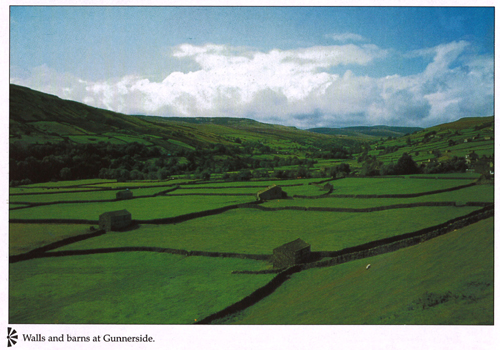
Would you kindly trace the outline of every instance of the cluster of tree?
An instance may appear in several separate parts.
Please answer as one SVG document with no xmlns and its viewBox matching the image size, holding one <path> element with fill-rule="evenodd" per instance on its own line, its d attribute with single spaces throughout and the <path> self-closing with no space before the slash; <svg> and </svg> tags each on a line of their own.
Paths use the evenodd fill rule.
<svg viewBox="0 0 500 350">
<path fill-rule="evenodd" d="M 434 136 L 438 133 L 435 131 L 429 131 L 431 132 L 427 132 L 424 136 L 422 142 L 424 143 L 428 142 L 431 138 L 431 136 Z"/>
<path fill-rule="evenodd" d="M 365 176 L 374 176 L 381 175 L 380 171 L 383 164 L 383 162 L 379 160 L 377 160 L 376 156 L 366 155 L 358 158 L 358 162 L 360 162 L 360 158 L 364 161 L 360 170 L 360 175 Z"/>
<path fill-rule="evenodd" d="M 338 177 L 345 177 L 345 176 L 350 174 L 351 173 L 351 169 L 349 165 L 350 164 L 342 163 L 334 167 L 325 169 L 321 171 L 321 177 L 325 177 L 327 176 L 335 178 Z"/>
<path fill-rule="evenodd" d="M 397 164 L 391 163 L 382 165 L 380 169 L 380 175 L 400 175 L 417 174 L 421 172 L 421 170 L 416 163 L 412 158 L 412 157 L 405 152 L 398 160 Z"/>
<path fill-rule="evenodd" d="M 466 172 L 467 167 L 466 162 L 463 157 L 457 157 L 455 156 L 451 159 L 443 162 L 439 162 L 429 163 L 423 170 L 424 173 L 431 173 L 429 174 L 438 173 Z"/>
<path fill-rule="evenodd" d="M 10 180 L 21 182 L 44 182 L 54 180 L 66 180 L 94 178 L 107 173 L 106 177 L 117 178 L 121 176 L 130 176 L 124 173 L 134 170 L 143 172 L 146 164 L 143 160 L 161 156 L 161 149 L 157 147 L 149 147 L 136 143 L 124 145 L 115 145 L 107 143 L 89 144 L 78 144 L 66 142 L 54 144 L 32 145 L 25 147 L 10 145 Z"/>
<path fill-rule="evenodd" d="M 167 149 L 160 147 L 134 143 L 119 145 L 101 142 L 94 144 L 81 144 L 65 142 L 55 144 L 33 145 L 24 147 L 11 145 L 10 154 L 10 179 L 13 186 L 23 184 L 62 180 L 70 180 L 94 178 L 116 179 L 120 181 L 149 179 L 154 180 L 166 179 L 174 175 L 191 174 L 202 179 L 210 179 L 210 174 L 236 172 L 248 169 L 254 170 L 252 177 L 263 176 L 276 167 L 291 166 L 302 166 L 306 168 L 312 167 L 317 161 L 310 159 L 300 159 L 296 157 L 279 157 L 260 159 L 253 157 L 254 154 L 263 154 L 272 152 L 270 147 L 254 142 L 245 142 L 237 146 L 217 144 L 213 144 L 203 148 L 199 147 L 193 150 L 173 145 Z M 239 177 L 248 178 L 246 172 Z M 266 169 L 255 173 L 255 169 Z"/>
<path fill-rule="evenodd" d="M 422 172 L 418 166 L 411 156 L 405 152 L 398 160 L 396 164 L 392 163 L 386 164 L 379 160 L 377 160 L 376 156 L 368 156 L 363 164 L 359 174 L 365 176 L 390 175 L 399 175 L 416 174 Z"/>
<path fill-rule="evenodd" d="M 360 163 L 367 161 L 371 161 L 373 157 L 368 154 L 369 149 L 367 148 L 365 148 L 362 154 L 357 158 L 357 162 Z"/>
<path fill-rule="evenodd" d="M 279 170 L 275 170 L 273 174 L 273 177 L 283 179 L 307 178 L 312 178 L 312 173 L 307 168 L 303 167 L 298 167 L 297 169 Z"/>
<path fill-rule="evenodd" d="M 442 173 L 465 172 L 467 168 L 465 160 L 463 157 L 456 157 L 456 156 L 449 160 L 441 162 L 432 162 L 425 166 L 418 166 L 409 154 L 403 153 L 396 163 L 385 164 L 374 156 L 368 156 L 362 166 L 360 171 L 360 175 L 365 176 L 390 175 L 405 175 L 423 173 Z"/>
</svg>

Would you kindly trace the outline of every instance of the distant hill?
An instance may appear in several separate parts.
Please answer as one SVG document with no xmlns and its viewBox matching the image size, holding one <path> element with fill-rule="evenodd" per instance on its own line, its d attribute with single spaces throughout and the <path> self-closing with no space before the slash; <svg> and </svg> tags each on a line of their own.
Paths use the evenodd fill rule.
<svg viewBox="0 0 500 350">
<path fill-rule="evenodd" d="M 357 137 L 373 138 L 378 137 L 400 137 L 418 131 L 423 130 L 423 128 L 417 127 L 396 127 L 381 125 L 374 126 L 359 126 L 339 128 L 313 128 L 307 130 L 314 132 L 329 135 L 341 135 Z"/>
<path fill-rule="evenodd" d="M 239 179 L 248 178 L 249 169 L 257 170 L 257 178 L 273 169 L 279 177 L 307 176 L 307 171 L 326 174 L 327 169 L 346 163 L 354 173 L 369 174 L 388 169 L 406 153 L 427 173 L 465 170 L 467 156 L 473 152 L 480 157 L 494 156 L 494 117 L 472 117 L 424 129 L 418 128 L 379 126 L 364 126 L 335 129 L 321 128 L 302 130 L 292 127 L 263 123 L 244 118 L 226 118 L 208 117 L 188 118 L 127 115 L 93 107 L 16 85 L 10 85 L 9 144 L 10 175 L 13 181 L 44 182 L 52 179 L 101 178 L 125 179 L 141 178 L 164 178 L 172 174 L 209 177 L 213 174 L 235 176 Z M 299 166 L 304 168 L 290 170 Z"/>
<path fill-rule="evenodd" d="M 238 141 L 255 141 L 266 142 L 311 144 L 318 140 L 333 139 L 327 136 L 302 130 L 292 127 L 261 123 L 250 119 L 240 118 L 210 118 L 206 117 L 194 118 L 166 117 L 127 115 L 89 106 L 81 103 L 64 99 L 17 85 L 10 84 L 10 142 L 31 144 L 36 143 L 59 142 L 64 140 L 81 143 L 106 142 L 118 143 L 137 142 L 162 146 L 174 144 L 191 148 L 215 143 L 234 144 Z"/>
<path fill-rule="evenodd" d="M 196 124 L 210 124 L 226 126 L 237 127 L 258 126 L 262 126 L 263 123 L 258 122 L 254 120 L 246 118 L 216 117 L 163 117 L 151 116 L 135 115 L 138 117 L 147 121 L 160 122 L 170 121 L 173 122 L 178 122 Z M 265 124 L 268 125 L 273 125 L 271 124 Z"/>
<path fill-rule="evenodd" d="M 475 117 L 463 118 L 453 122 L 438 125 L 414 132 L 409 135 L 397 138 L 392 138 L 380 139 L 370 143 L 370 150 L 368 154 L 387 164 L 396 163 L 401 156 L 405 153 L 411 155 L 414 161 L 427 168 L 433 167 L 438 168 L 439 163 L 450 161 L 456 158 L 464 158 L 473 152 L 480 157 L 492 157 L 494 154 L 495 135 L 494 128 L 494 116 L 488 117 Z"/>
<path fill-rule="evenodd" d="M 37 143 L 41 144 L 65 141 L 76 143 L 88 143 L 109 142 L 115 144 L 124 144 L 136 142 L 149 146 L 157 146 L 167 149 L 175 146 L 190 149 L 217 144 L 238 146 L 246 142 L 265 144 L 284 154 L 303 156 L 308 152 L 329 147 L 344 146 L 349 148 L 362 143 L 372 143 L 371 154 L 378 155 L 383 161 L 393 161 L 404 152 L 408 152 L 419 160 L 428 159 L 428 151 L 439 150 L 447 158 L 455 155 L 462 156 L 474 149 L 481 154 L 491 154 L 494 134 L 494 117 L 481 117 L 463 118 L 454 122 L 438 125 L 425 129 L 416 127 L 370 126 L 359 126 L 340 128 L 315 128 L 307 130 L 300 130 L 294 127 L 263 123 L 245 118 L 198 117 L 194 118 L 146 116 L 122 114 L 68 100 L 20 86 L 10 84 L 10 142 L 19 146 Z M 389 152 L 397 147 L 398 151 Z M 392 141 L 384 140 L 390 137 Z"/>
</svg>

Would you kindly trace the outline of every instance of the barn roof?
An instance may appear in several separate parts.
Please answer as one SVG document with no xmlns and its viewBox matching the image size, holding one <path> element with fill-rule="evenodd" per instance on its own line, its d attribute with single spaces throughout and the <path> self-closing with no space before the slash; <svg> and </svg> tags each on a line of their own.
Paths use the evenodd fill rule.
<svg viewBox="0 0 500 350">
<path fill-rule="evenodd" d="M 123 210 L 112 211 L 103 213 L 101 216 L 117 216 L 130 215 L 130 211 L 129 213 L 126 209 L 121 209 Z"/>
<path fill-rule="evenodd" d="M 278 250 L 297 251 L 311 246 L 307 243 L 302 240 L 302 239 L 299 238 L 291 242 L 285 244 L 276 248 L 274 249 L 276 250 Z"/>
<path fill-rule="evenodd" d="M 274 184 L 272 185 L 267 187 L 267 188 L 257 192 L 257 194 L 261 194 L 267 191 L 276 187 L 280 188 L 280 187 Z"/>
</svg>

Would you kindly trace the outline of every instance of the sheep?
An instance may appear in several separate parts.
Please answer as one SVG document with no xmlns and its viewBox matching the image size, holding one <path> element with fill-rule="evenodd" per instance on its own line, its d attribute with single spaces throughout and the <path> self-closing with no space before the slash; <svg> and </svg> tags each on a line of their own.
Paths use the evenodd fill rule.
<svg viewBox="0 0 500 350">
<path fill-rule="evenodd" d="M 368 264 L 366 267 L 367 271 L 371 266 L 371 264 Z"/>
</svg>

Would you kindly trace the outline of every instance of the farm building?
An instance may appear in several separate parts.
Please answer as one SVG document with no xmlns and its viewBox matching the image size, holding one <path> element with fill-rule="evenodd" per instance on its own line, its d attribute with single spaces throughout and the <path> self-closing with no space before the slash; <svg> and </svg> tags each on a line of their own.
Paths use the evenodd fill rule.
<svg viewBox="0 0 500 350">
<path fill-rule="evenodd" d="M 258 201 L 259 200 L 266 200 L 277 199 L 286 198 L 287 196 L 286 192 L 283 191 L 280 186 L 274 185 L 272 185 L 263 190 L 259 191 L 256 196 Z"/>
<path fill-rule="evenodd" d="M 473 150 L 472 152 L 466 155 L 465 158 L 466 160 L 466 164 L 470 164 L 476 161 L 479 157 Z"/>
<path fill-rule="evenodd" d="M 273 268 L 281 268 L 305 262 L 310 255 L 310 244 L 308 244 L 299 238 L 299 239 L 292 241 L 274 249 L 273 252 Z"/>
<path fill-rule="evenodd" d="M 129 199 L 133 197 L 133 192 L 127 189 L 127 190 L 120 191 L 116 193 L 116 199 Z"/>
<path fill-rule="evenodd" d="M 331 183 L 327 183 L 323 186 L 323 190 L 332 191 L 333 191 L 334 187 Z"/>
<path fill-rule="evenodd" d="M 131 224 L 132 220 L 131 217 L 131 213 L 124 209 L 122 210 L 114 211 L 102 213 L 99 217 L 99 228 L 108 231 L 112 231 L 121 229 L 126 227 Z"/>
</svg>

